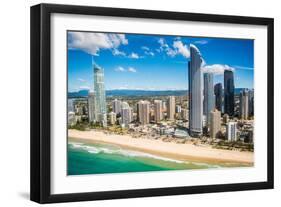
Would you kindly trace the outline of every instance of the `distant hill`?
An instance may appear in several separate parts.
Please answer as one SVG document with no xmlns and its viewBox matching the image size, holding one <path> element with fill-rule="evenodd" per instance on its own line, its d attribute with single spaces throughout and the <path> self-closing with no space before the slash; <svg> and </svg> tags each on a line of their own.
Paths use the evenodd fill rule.
<svg viewBox="0 0 281 207">
<path fill-rule="evenodd" d="M 160 96 L 171 96 L 169 95 L 178 96 L 187 95 L 188 90 L 172 90 L 160 91 L 142 90 L 107 90 L 106 92 L 106 96 L 112 96 L 110 97 L 119 96 Z M 68 94 L 68 98 L 74 98 L 83 97 L 87 97 L 88 95 L 89 90 L 81 90 L 77 92 L 69 92 Z"/>
<path fill-rule="evenodd" d="M 112 96 L 110 97 L 119 96 L 124 96 L 122 97 L 131 96 L 180 96 L 187 95 L 188 91 L 189 90 L 167 90 L 163 91 L 141 90 L 127 90 L 121 89 L 123 90 L 107 90 L 106 92 L 106 96 Z M 77 92 L 69 92 L 68 94 L 68 98 L 72 98 L 87 97 L 88 95 L 89 90 L 81 90 Z M 235 88 L 235 93 L 236 95 L 240 93 L 240 91 L 244 89 L 245 88 Z"/>
</svg>

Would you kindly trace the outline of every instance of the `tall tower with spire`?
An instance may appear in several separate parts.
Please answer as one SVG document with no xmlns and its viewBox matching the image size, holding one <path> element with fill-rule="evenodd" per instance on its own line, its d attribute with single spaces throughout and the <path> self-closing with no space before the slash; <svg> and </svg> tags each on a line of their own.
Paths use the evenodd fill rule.
<svg viewBox="0 0 281 207">
<path fill-rule="evenodd" d="M 104 81 L 104 71 L 101 67 L 94 63 L 93 58 L 92 60 L 94 75 L 94 83 L 95 101 L 95 117 L 97 121 L 98 122 L 104 126 L 108 125 L 107 124 L 106 107 L 106 99 Z"/>
</svg>

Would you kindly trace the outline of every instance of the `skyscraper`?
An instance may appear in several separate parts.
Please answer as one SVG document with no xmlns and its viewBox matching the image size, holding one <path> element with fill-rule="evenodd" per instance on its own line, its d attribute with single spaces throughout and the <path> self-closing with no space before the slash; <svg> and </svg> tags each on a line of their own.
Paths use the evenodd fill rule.
<svg viewBox="0 0 281 207">
<path fill-rule="evenodd" d="M 90 124 L 91 122 L 94 123 L 96 121 L 95 116 L 95 96 L 94 92 L 89 92 L 88 95 L 88 117 Z"/>
<path fill-rule="evenodd" d="M 222 112 L 222 102 L 223 94 L 222 85 L 221 83 L 217 83 L 214 87 L 215 99 L 215 105 L 216 109 Z"/>
<path fill-rule="evenodd" d="M 186 120 L 188 120 L 188 110 L 186 109 L 181 109 L 181 119 Z"/>
<path fill-rule="evenodd" d="M 150 102 L 146 101 L 139 101 L 138 104 L 138 121 L 142 124 L 144 125 L 149 123 L 150 121 L 149 116 L 150 118 Z"/>
<path fill-rule="evenodd" d="M 216 109 L 215 109 L 210 112 L 210 137 L 213 138 L 218 138 L 219 133 L 221 129 L 221 112 Z"/>
<path fill-rule="evenodd" d="M 74 112 L 75 111 L 74 104 L 74 99 L 68 98 L 68 112 Z"/>
<path fill-rule="evenodd" d="M 249 91 L 249 116 L 253 116 L 254 114 L 254 89 L 250 90 Z"/>
<path fill-rule="evenodd" d="M 233 71 L 227 70 L 225 70 L 224 73 L 224 113 L 226 113 L 231 116 L 235 115 L 234 114 L 234 84 Z"/>
<path fill-rule="evenodd" d="M 176 105 L 176 113 L 181 113 L 181 106 L 180 105 Z"/>
<path fill-rule="evenodd" d="M 94 83 L 95 101 L 95 116 L 96 120 L 102 124 L 104 126 L 106 126 L 107 122 L 106 117 L 106 100 L 104 82 L 104 70 L 100 67 L 95 64 L 94 65 Z"/>
<path fill-rule="evenodd" d="M 162 101 L 160 100 L 155 100 L 154 103 L 154 112 L 155 122 L 158 123 L 161 121 L 163 116 L 162 115 Z"/>
<path fill-rule="evenodd" d="M 189 73 L 189 125 L 190 135 L 193 136 L 200 136 L 202 135 L 203 113 L 203 92 L 202 88 L 203 82 L 202 78 L 203 79 L 201 67 L 203 60 L 200 52 L 196 46 L 191 44 L 190 47 L 190 52 Z"/>
<path fill-rule="evenodd" d="M 132 122 L 132 110 L 128 103 L 126 102 L 122 102 L 121 113 L 121 118 L 122 124 L 125 124 L 123 125 L 128 126 L 128 124 Z"/>
<path fill-rule="evenodd" d="M 122 102 L 119 100 L 116 99 L 112 101 L 112 106 L 113 112 L 115 112 L 117 114 L 121 114 L 121 106 Z"/>
<path fill-rule="evenodd" d="M 168 103 L 168 119 L 170 120 L 174 120 L 175 116 L 175 97 L 173 96 L 169 96 Z"/>
<path fill-rule="evenodd" d="M 235 122 L 228 122 L 226 128 L 226 137 L 228 141 L 237 141 L 237 123 Z"/>
<path fill-rule="evenodd" d="M 248 90 L 245 89 L 240 92 L 239 101 L 239 114 L 241 119 L 247 120 L 249 115 L 249 94 Z"/>
<path fill-rule="evenodd" d="M 215 105 L 215 97 L 214 93 L 213 78 L 213 74 L 211 73 L 205 73 L 204 76 L 204 94 L 203 109 L 203 113 L 206 117 L 206 126 L 209 126 L 210 124 L 210 112 L 214 109 Z"/>
</svg>

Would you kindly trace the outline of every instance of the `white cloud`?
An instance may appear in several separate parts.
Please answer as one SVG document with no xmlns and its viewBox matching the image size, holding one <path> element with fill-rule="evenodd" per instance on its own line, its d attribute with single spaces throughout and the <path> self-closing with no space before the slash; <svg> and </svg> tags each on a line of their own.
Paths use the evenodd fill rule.
<svg viewBox="0 0 281 207">
<path fill-rule="evenodd" d="M 154 56 L 155 55 L 154 52 L 151 51 L 150 48 L 149 48 L 146 46 L 142 46 L 141 49 L 144 50 L 144 54 L 150 56 Z"/>
<path fill-rule="evenodd" d="M 194 42 L 195 44 L 199 44 L 203 45 L 208 43 L 208 41 L 206 40 L 199 40 Z"/>
<path fill-rule="evenodd" d="M 102 49 L 108 49 L 117 48 L 121 45 L 126 45 L 128 44 L 128 40 L 126 38 L 124 34 L 114 34 L 100 33 L 80 32 L 69 32 L 68 40 L 68 47 L 71 49 L 78 49 L 92 55 L 98 55 L 98 52 Z"/>
<path fill-rule="evenodd" d="M 132 67 L 131 67 L 129 67 L 128 70 L 128 72 L 133 72 L 134 73 L 138 71 L 134 68 Z"/>
<path fill-rule="evenodd" d="M 126 56 L 126 53 L 117 49 L 118 48 L 115 48 L 112 50 L 112 54 L 115 56 L 119 56 L 117 55 L 122 56 Z"/>
<path fill-rule="evenodd" d="M 187 46 L 182 43 L 182 41 L 174 41 L 173 46 L 176 50 L 177 52 L 178 53 L 182 55 L 186 58 L 189 58 L 190 56 L 190 52 Z"/>
<path fill-rule="evenodd" d="M 82 90 L 90 90 L 90 87 L 86 85 L 82 85 L 84 86 L 79 86 L 79 89 Z"/>
<path fill-rule="evenodd" d="M 84 79 L 80 78 L 76 79 L 81 82 L 88 82 Z"/>
<path fill-rule="evenodd" d="M 152 56 L 156 55 L 151 51 L 145 51 L 144 53 L 147 55 Z"/>
<path fill-rule="evenodd" d="M 120 72 L 126 72 L 125 68 L 121 67 L 123 66 L 118 66 L 115 70 L 115 71 Z"/>
<path fill-rule="evenodd" d="M 171 57 L 175 57 L 173 56 L 177 55 L 177 51 L 172 49 L 173 48 L 167 47 L 166 50 L 166 54 Z"/>
<path fill-rule="evenodd" d="M 223 74 L 225 70 L 226 70 L 234 71 L 234 68 L 230 66 L 226 65 L 218 64 L 214 64 L 212 65 L 207 65 L 203 67 L 202 68 L 203 72 L 206 73 L 221 74 Z"/>
<path fill-rule="evenodd" d="M 233 67 L 237 68 L 235 69 L 244 70 L 251 70 L 255 69 L 252 67 L 240 66 L 237 65 Z"/>
<path fill-rule="evenodd" d="M 146 46 L 142 46 L 141 49 L 144 50 L 149 51 L 150 49 Z"/>
<path fill-rule="evenodd" d="M 186 58 L 188 58 L 190 57 L 190 53 L 189 48 L 185 45 L 183 43 L 180 39 L 179 37 L 176 37 L 171 48 L 166 42 L 164 38 L 160 38 L 158 41 L 158 42 L 160 45 L 160 46 L 159 50 L 157 50 L 158 52 L 163 51 L 165 51 L 168 56 L 173 57 L 177 55 L 181 55 Z"/>
<path fill-rule="evenodd" d="M 140 58 L 138 54 L 133 52 L 129 55 L 129 58 L 138 59 Z"/>
</svg>

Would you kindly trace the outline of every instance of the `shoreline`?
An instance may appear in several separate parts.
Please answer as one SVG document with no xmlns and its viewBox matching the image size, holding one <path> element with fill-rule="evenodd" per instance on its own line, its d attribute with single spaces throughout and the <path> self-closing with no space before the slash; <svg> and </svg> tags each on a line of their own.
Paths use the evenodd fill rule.
<svg viewBox="0 0 281 207">
<path fill-rule="evenodd" d="M 182 161 L 189 161 L 209 163 L 224 164 L 230 163 L 237 164 L 252 166 L 254 165 L 254 152 L 244 152 L 228 150 L 219 149 L 215 149 L 208 146 L 196 146 L 190 143 L 186 144 L 182 144 L 167 142 L 163 142 L 162 140 L 158 140 L 139 138 L 134 138 L 129 135 L 125 135 L 107 134 L 101 131 L 92 130 L 88 131 L 81 131 L 72 129 L 68 129 L 68 136 L 69 140 L 76 141 L 84 143 L 100 143 L 111 144 L 119 146 L 128 149 L 149 153 L 151 154 L 174 159 Z"/>
</svg>

